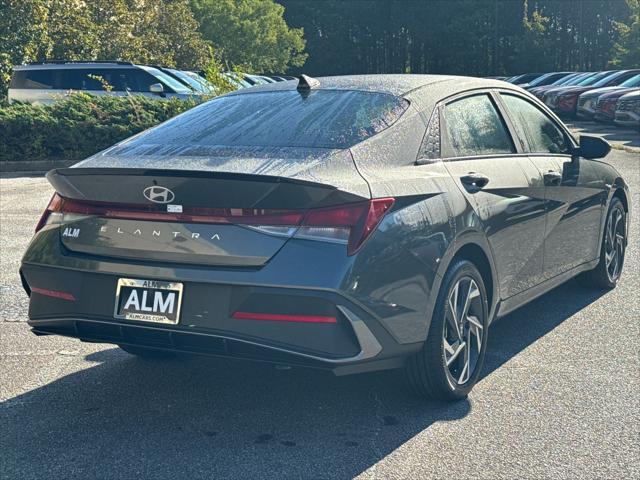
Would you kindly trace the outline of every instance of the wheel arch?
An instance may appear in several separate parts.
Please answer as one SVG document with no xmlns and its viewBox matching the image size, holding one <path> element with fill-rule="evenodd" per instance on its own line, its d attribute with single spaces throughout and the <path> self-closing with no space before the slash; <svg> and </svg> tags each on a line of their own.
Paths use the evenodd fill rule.
<svg viewBox="0 0 640 480">
<path fill-rule="evenodd" d="M 629 203 L 627 193 L 624 187 L 622 186 L 617 186 L 615 189 L 611 198 L 612 201 L 614 197 L 615 198 L 618 198 L 622 202 L 624 209 L 627 214 L 629 213 Z"/>
<path fill-rule="evenodd" d="M 438 273 L 439 278 L 442 279 L 445 273 L 454 262 L 460 259 L 466 259 L 475 265 L 479 270 L 484 282 L 488 297 L 489 313 L 489 321 L 491 322 L 494 318 L 499 300 L 498 286 L 499 282 L 497 273 L 490 246 L 485 236 L 482 232 L 474 231 L 469 231 L 455 240 L 452 248 L 446 257 L 446 261 L 442 261 Z M 442 285 L 438 284 L 438 291 Z"/>
<path fill-rule="evenodd" d="M 598 244 L 598 252 L 600 252 L 602 247 L 602 243 L 604 239 L 604 230 L 606 222 L 607 213 L 614 198 L 618 198 L 622 203 L 626 216 L 626 226 L 627 232 L 629 231 L 630 221 L 631 205 L 629 201 L 629 190 L 627 185 L 621 177 L 617 177 L 613 182 L 608 195 L 608 200 L 604 208 L 601 222 L 601 226 Z M 625 239 L 628 245 L 628 234 Z"/>
</svg>

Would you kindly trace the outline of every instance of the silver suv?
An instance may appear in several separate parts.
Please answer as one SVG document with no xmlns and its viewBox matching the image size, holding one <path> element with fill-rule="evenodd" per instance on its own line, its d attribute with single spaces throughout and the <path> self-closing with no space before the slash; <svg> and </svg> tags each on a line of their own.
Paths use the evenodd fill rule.
<svg viewBox="0 0 640 480">
<path fill-rule="evenodd" d="M 65 61 L 56 62 L 33 63 L 14 67 L 8 94 L 9 100 L 44 104 L 53 102 L 67 95 L 72 91 L 82 91 L 97 95 L 109 94 L 121 96 L 129 94 L 142 95 L 157 98 L 166 98 L 170 97 L 187 98 L 195 94 L 191 89 L 174 78 L 158 69 L 153 67 L 138 65 L 128 62 L 79 62 Z M 105 88 L 105 84 L 111 88 L 109 93 Z"/>
</svg>

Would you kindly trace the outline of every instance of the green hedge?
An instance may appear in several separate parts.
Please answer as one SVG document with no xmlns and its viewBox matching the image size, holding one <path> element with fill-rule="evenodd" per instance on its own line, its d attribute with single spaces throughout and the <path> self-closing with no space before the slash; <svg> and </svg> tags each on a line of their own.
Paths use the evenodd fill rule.
<svg viewBox="0 0 640 480">
<path fill-rule="evenodd" d="M 78 93 L 50 105 L 36 105 L 24 103 L 16 103 L 0 105 L 0 161 L 65 160 L 80 160 L 104 149 L 119 141 L 168 119 L 196 105 L 197 100 L 153 99 L 142 96 L 117 97 L 112 95 L 96 96 Z"/>
</svg>

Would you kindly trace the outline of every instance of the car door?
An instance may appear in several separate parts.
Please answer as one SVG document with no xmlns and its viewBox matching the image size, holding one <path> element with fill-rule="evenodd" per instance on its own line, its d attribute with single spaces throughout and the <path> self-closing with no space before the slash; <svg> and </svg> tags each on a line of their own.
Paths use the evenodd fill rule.
<svg viewBox="0 0 640 480">
<path fill-rule="evenodd" d="M 594 259 L 598 256 L 598 249 L 601 217 L 606 196 L 606 187 L 599 177 L 592 161 L 581 158 L 571 158 L 575 146 L 564 128 L 550 115 L 529 99 L 514 93 L 501 92 L 500 97 L 533 162 L 543 177 L 545 185 L 545 199 L 546 217 L 544 259 L 544 279 L 553 277 L 579 265 Z"/>
<path fill-rule="evenodd" d="M 508 298 L 541 282 L 543 265 L 544 219 L 544 190 L 540 173 L 519 146 L 514 143 L 507 123 L 498 110 L 495 99 L 491 92 L 479 92 L 457 97 L 442 106 L 441 132 L 442 150 L 445 166 L 474 209 L 486 234 L 493 255 L 498 277 L 500 298 Z M 477 220 L 469 219 L 468 224 Z"/>
</svg>

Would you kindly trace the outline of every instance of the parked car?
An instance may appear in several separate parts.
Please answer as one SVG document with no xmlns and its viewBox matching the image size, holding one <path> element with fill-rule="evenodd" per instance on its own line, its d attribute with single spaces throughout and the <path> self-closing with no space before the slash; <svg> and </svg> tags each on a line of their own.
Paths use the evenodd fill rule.
<svg viewBox="0 0 640 480">
<path fill-rule="evenodd" d="M 543 97 L 544 93 L 558 87 L 566 86 L 570 86 L 577 85 L 591 76 L 595 74 L 592 72 L 582 72 L 566 76 L 557 80 L 551 84 L 542 86 L 534 87 L 527 89 L 530 93 L 540 99 Z"/>
<path fill-rule="evenodd" d="M 181 71 L 193 79 L 200 84 L 203 88 L 205 93 L 216 93 L 216 87 L 210 82 L 209 82 L 205 76 L 202 76 L 195 72 L 191 71 Z"/>
<path fill-rule="evenodd" d="M 545 74 L 541 73 L 525 73 L 527 74 L 522 74 L 512 77 L 507 80 L 509 83 L 516 84 L 524 84 L 529 82 Z"/>
<path fill-rule="evenodd" d="M 616 105 L 615 114 L 615 124 L 619 126 L 640 128 L 640 92 L 636 91 L 635 92 L 629 93 L 619 98 Z"/>
<path fill-rule="evenodd" d="M 615 106 L 618 98 L 626 93 L 630 93 L 634 87 L 640 87 L 640 73 L 617 86 L 613 86 L 605 87 L 588 91 L 580 95 L 578 100 L 577 113 L 578 118 L 588 120 L 593 119 L 597 119 L 605 121 L 613 121 L 615 116 Z M 607 106 L 607 111 L 602 113 L 598 118 L 596 118 L 599 108 Z M 611 96 L 604 98 L 607 94 L 614 94 Z M 602 103 L 599 99 L 603 99 Z"/>
<path fill-rule="evenodd" d="M 526 91 L 501 81 L 428 75 L 368 75 L 313 79 L 302 75 L 299 81 L 265 85 L 220 96 L 68 168 L 51 171 L 47 176 L 56 192 L 38 224 L 35 235 L 22 260 L 20 274 L 29 298 L 29 324 L 35 333 L 63 335 L 118 345 L 133 355 L 156 356 L 175 351 L 235 357 L 328 369 L 340 374 L 404 367 L 412 387 L 425 397 L 455 400 L 465 397 L 481 375 L 490 323 L 580 273 L 582 283 L 603 288 L 615 288 L 622 270 L 627 239 L 628 188 L 618 171 L 600 160 L 611 149 L 605 140 L 583 135 L 578 143 L 558 118 Z"/>
<path fill-rule="evenodd" d="M 248 82 L 245 78 L 246 75 L 244 74 L 233 72 L 224 72 L 223 74 L 228 80 L 236 89 L 247 88 L 254 86 L 252 83 Z"/>
<path fill-rule="evenodd" d="M 571 75 L 575 72 L 552 72 L 541 76 L 535 79 L 530 82 L 517 85 L 527 90 L 537 87 L 551 84 L 570 75 Z"/>
<path fill-rule="evenodd" d="M 111 94 L 121 96 L 131 94 L 153 97 L 168 97 L 187 98 L 193 95 L 192 90 L 174 78 L 156 68 L 125 62 L 48 62 L 14 66 L 8 92 L 9 101 L 20 101 L 36 103 L 51 103 L 65 96 L 71 91 L 82 91 L 97 95 Z M 105 91 L 104 82 L 113 89 L 109 92 Z"/>
<path fill-rule="evenodd" d="M 578 105 L 578 99 L 580 95 L 588 91 L 603 87 L 616 86 L 640 72 L 637 70 L 624 70 L 611 73 L 600 80 L 588 86 L 582 86 L 568 87 L 553 93 L 549 98 L 546 98 L 545 103 L 556 113 L 564 116 L 575 117 Z"/>
<path fill-rule="evenodd" d="M 177 80 L 192 90 L 193 94 L 199 96 L 215 94 L 215 87 L 204 78 L 194 73 L 166 67 L 154 66 L 154 67 Z"/>
</svg>

